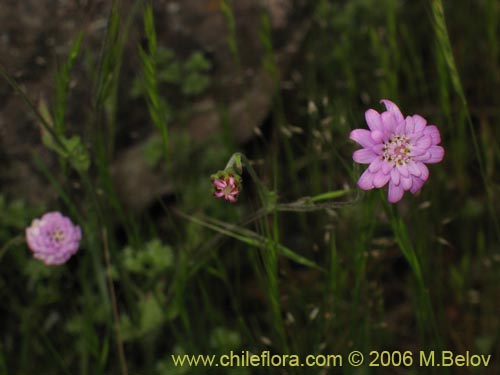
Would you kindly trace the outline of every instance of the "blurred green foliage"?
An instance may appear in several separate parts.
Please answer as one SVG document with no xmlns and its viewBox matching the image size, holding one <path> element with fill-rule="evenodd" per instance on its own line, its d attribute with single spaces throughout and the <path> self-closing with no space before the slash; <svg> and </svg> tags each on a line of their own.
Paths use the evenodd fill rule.
<svg viewBox="0 0 500 375">
<path fill-rule="evenodd" d="M 180 92 L 188 98 L 202 94 L 208 89 L 211 83 L 209 72 L 212 68 L 212 64 L 202 53 L 197 51 L 192 53 L 187 59 L 183 61 L 170 49 L 159 46 L 157 50 L 155 58 L 158 83 L 168 85 L 166 89 L 176 92 Z M 133 82 L 131 93 L 132 97 L 137 98 L 143 95 L 144 91 L 143 81 L 140 77 L 136 77 Z"/>
</svg>

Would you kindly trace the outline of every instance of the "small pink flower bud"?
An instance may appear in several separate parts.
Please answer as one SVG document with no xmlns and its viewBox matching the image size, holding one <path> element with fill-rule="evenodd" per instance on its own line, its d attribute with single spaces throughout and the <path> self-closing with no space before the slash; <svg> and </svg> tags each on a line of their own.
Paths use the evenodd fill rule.
<svg viewBox="0 0 500 375">
<path fill-rule="evenodd" d="M 224 171 L 220 171 L 213 175 L 211 177 L 214 189 L 213 191 L 213 195 L 218 198 L 226 200 L 230 202 L 236 202 L 238 196 L 241 191 L 241 177 L 237 174 L 231 169 Z"/>
</svg>

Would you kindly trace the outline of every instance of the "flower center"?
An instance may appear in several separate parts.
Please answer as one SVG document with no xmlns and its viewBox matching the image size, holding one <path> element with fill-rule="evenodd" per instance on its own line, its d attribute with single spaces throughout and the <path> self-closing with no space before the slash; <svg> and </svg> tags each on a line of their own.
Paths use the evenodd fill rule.
<svg viewBox="0 0 500 375">
<path fill-rule="evenodd" d="M 63 232 L 61 229 L 57 228 L 50 233 L 50 237 L 52 241 L 60 243 L 60 242 L 64 241 L 65 237 Z"/>
<path fill-rule="evenodd" d="M 233 186 L 228 183 L 227 183 L 226 187 L 222 190 L 222 193 L 225 195 L 230 195 L 233 189 Z"/>
<path fill-rule="evenodd" d="M 410 153 L 411 152 L 409 138 L 404 135 L 393 135 L 388 141 L 384 143 L 382 159 L 395 165 L 397 164 L 402 165 L 412 160 Z"/>
</svg>

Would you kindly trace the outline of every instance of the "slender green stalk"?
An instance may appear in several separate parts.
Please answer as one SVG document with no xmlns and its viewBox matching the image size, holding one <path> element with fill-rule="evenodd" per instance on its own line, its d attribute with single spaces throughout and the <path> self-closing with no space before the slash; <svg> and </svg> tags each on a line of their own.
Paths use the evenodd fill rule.
<svg viewBox="0 0 500 375">
<path fill-rule="evenodd" d="M 56 88 L 56 96 L 54 114 L 54 124 L 55 132 L 60 135 L 63 136 L 66 130 L 65 117 L 67 106 L 67 102 L 70 86 L 71 76 L 71 72 L 76 62 L 80 51 L 83 38 L 83 32 L 80 32 L 73 43 L 66 61 L 58 72 L 56 76 L 57 87 Z"/>
<path fill-rule="evenodd" d="M 236 22 L 232 8 L 231 0 L 222 0 L 220 3 L 220 9 L 223 14 L 225 19 L 228 26 L 229 31 L 227 39 L 227 43 L 232 54 L 236 61 L 239 71 L 241 68 L 241 63 L 239 51 L 238 46 L 236 26 Z"/>
<path fill-rule="evenodd" d="M 118 309 L 115 291 L 111 273 L 111 264 L 109 251 L 108 246 L 107 232 L 105 228 L 102 231 L 103 246 L 105 262 L 106 266 L 106 274 L 108 283 L 109 291 L 111 298 L 112 307 L 114 323 L 117 344 L 120 362 L 121 370 L 122 375 L 127 375 L 128 373 L 127 364 L 123 345 L 123 341 L 121 337 L 121 333 L 119 319 Z"/>
<path fill-rule="evenodd" d="M 280 212 L 307 212 L 331 209 L 354 205 L 359 201 L 361 196 L 359 190 L 356 190 L 357 194 L 353 199 L 342 202 L 335 202 L 330 200 L 349 194 L 350 190 L 339 190 L 322 193 L 311 197 L 302 197 L 292 202 L 278 203 L 276 195 L 272 192 L 262 183 L 250 162 L 243 153 L 234 153 L 231 157 L 225 168 L 236 167 L 240 173 L 243 166 L 245 166 L 257 188 L 260 199 L 264 206 L 256 212 L 255 218 L 259 218 L 264 215 L 273 211 Z M 330 202 L 317 203 L 327 200 Z"/>
<path fill-rule="evenodd" d="M 146 93 L 149 112 L 152 120 L 154 124 L 160 132 L 163 145 L 165 159 L 168 167 L 170 162 L 169 149 L 169 136 L 167 124 L 168 113 L 166 104 L 161 97 L 158 84 L 156 64 L 157 48 L 157 41 L 155 28 L 153 10 L 149 3 L 144 10 L 143 18 L 146 37 L 148 44 L 148 49 L 147 53 L 142 47 L 139 47 L 139 54 L 143 67 L 144 84 Z"/>
<path fill-rule="evenodd" d="M 479 167 L 482 180 L 489 202 L 488 207 L 495 229 L 498 240 L 500 240 L 500 227 L 498 218 L 494 203 L 495 195 L 486 171 L 484 156 L 480 149 L 472 119 L 470 113 L 466 97 L 455 62 L 447 29 L 443 5 L 442 0 L 431 0 L 432 13 L 434 17 L 434 24 L 437 41 L 439 47 L 443 58 L 445 59 L 449 72 L 452 84 L 462 103 L 463 109 L 465 112 L 469 131 L 472 143 Z"/>
<path fill-rule="evenodd" d="M 417 282 L 418 287 L 419 305 L 423 310 L 417 309 L 417 318 L 422 329 L 430 328 L 435 336 L 436 344 L 439 348 L 443 348 L 442 339 L 439 332 L 429 290 L 426 284 L 422 270 L 420 260 L 416 253 L 408 235 L 405 224 L 400 215 L 397 206 L 388 204 L 384 198 L 382 198 L 383 205 L 389 218 L 394 235 L 400 249 L 411 268 Z"/>
<path fill-rule="evenodd" d="M 353 286 L 350 286 L 350 293 L 352 300 L 352 319 L 348 319 L 349 331 L 349 336 L 354 343 L 362 349 L 368 349 L 368 337 L 372 328 L 369 322 L 373 320 L 367 312 L 366 303 L 366 293 L 368 281 L 367 274 L 368 259 L 366 251 L 373 237 L 376 222 L 372 220 L 361 221 L 360 226 L 356 229 L 359 233 L 352 241 L 349 246 L 353 272 Z M 373 196 L 368 196 L 363 205 L 355 208 L 362 217 L 371 218 L 375 215 L 376 202 Z"/>
<path fill-rule="evenodd" d="M 288 352 L 288 346 L 285 333 L 280 304 L 278 254 L 278 249 L 280 249 L 279 240 L 278 218 L 276 208 L 275 196 L 261 181 L 246 156 L 240 153 L 234 153 L 225 168 L 231 168 L 235 166 L 237 170 L 241 173 L 243 165 L 245 166 L 256 186 L 261 205 L 265 212 L 272 215 L 272 228 L 270 229 L 266 217 L 268 215 L 263 215 L 259 226 L 265 234 L 264 239 L 262 256 L 266 279 L 265 281 L 267 286 L 266 290 L 269 302 L 271 306 L 271 312 L 274 328 L 280 341 L 281 346 L 285 352 Z"/>
<path fill-rule="evenodd" d="M 197 224 L 238 240 L 253 247 L 264 249 L 271 247 L 271 246 L 276 248 L 278 253 L 301 265 L 322 270 L 322 268 L 306 258 L 299 255 L 290 249 L 282 245 L 277 241 L 240 226 L 223 222 L 209 217 L 195 216 L 188 215 L 176 209 L 172 209 L 176 214 Z"/>
</svg>

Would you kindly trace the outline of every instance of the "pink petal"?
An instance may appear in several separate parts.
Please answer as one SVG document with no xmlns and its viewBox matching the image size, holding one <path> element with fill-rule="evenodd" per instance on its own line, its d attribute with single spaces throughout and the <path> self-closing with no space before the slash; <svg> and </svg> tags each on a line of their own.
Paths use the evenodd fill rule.
<svg viewBox="0 0 500 375">
<path fill-rule="evenodd" d="M 404 191 L 403 187 L 399 185 L 394 185 L 391 181 L 389 184 L 388 198 L 389 202 L 394 203 L 398 202 L 402 197 L 404 193 Z"/>
<path fill-rule="evenodd" d="M 82 235 L 82 231 L 79 225 L 78 227 L 77 225 L 76 230 L 75 238 L 77 241 L 81 241 Z"/>
<path fill-rule="evenodd" d="M 440 133 L 439 132 L 438 128 L 434 125 L 430 125 L 426 126 L 423 132 L 426 135 L 430 136 L 432 140 L 432 144 L 435 145 L 439 144 L 441 141 Z"/>
<path fill-rule="evenodd" d="M 384 161 L 382 165 L 382 170 L 384 174 L 388 174 L 393 168 L 393 165 L 390 163 L 386 161 Z"/>
<path fill-rule="evenodd" d="M 371 132 L 371 136 L 372 140 L 376 143 L 380 143 L 383 141 L 384 137 L 384 136 L 383 132 L 379 131 L 380 130 L 376 130 Z"/>
<path fill-rule="evenodd" d="M 374 145 L 374 142 L 371 137 L 371 132 L 365 129 L 357 129 L 352 131 L 351 132 L 349 138 L 354 141 L 358 143 L 363 147 L 365 148 L 369 148 Z"/>
<path fill-rule="evenodd" d="M 388 99 L 384 99 L 380 101 L 386 106 L 387 111 L 388 111 L 394 115 L 395 119 L 398 123 L 404 121 L 404 118 L 400 110 L 396 104 L 391 101 L 387 100 Z"/>
<path fill-rule="evenodd" d="M 414 161 L 410 161 L 407 166 L 408 166 L 408 170 L 411 175 L 417 176 L 417 177 L 421 175 L 421 171 L 420 170 Z"/>
<path fill-rule="evenodd" d="M 373 181 L 374 175 L 367 169 L 360 177 L 358 181 L 358 185 L 361 189 L 365 190 L 369 190 L 374 188 Z"/>
<path fill-rule="evenodd" d="M 214 180 L 213 182 L 216 187 L 220 189 L 224 189 L 226 186 L 227 185 L 225 181 L 218 180 Z"/>
<path fill-rule="evenodd" d="M 391 183 L 395 185 L 399 185 L 400 183 L 400 175 L 399 171 L 395 168 L 394 167 L 391 171 L 390 175 L 391 179 Z"/>
<path fill-rule="evenodd" d="M 405 121 L 406 127 L 406 134 L 409 135 L 414 133 L 415 124 L 414 123 L 413 117 L 409 116 L 407 116 Z"/>
<path fill-rule="evenodd" d="M 395 133 L 398 134 L 405 134 L 406 127 L 406 123 L 403 121 L 404 122 L 399 122 L 397 126 L 396 125 Z"/>
<path fill-rule="evenodd" d="M 429 171 L 427 167 L 424 163 L 420 162 L 418 162 L 416 163 L 421 172 L 421 176 L 419 178 L 423 180 L 424 182 L 428 179 L 429 175 Z"/>
<path fill-rule="evenodd" d="M 428 163 L 437 163 L 442 161 L 444 157 L 445 152 L 443 147 L 439 146 L 431 146 L 428 151 L 428 154 L 430 154 L 429 158 L 424 162 Z"/>
<path fill-rule="evenodd" d="M 357 162 L 358 163 L 364 164 L 368 164 L 372 162 L 377 156 L 373 151 L 369 149 L 364 148 L 359 150 L 358 150 L 353 153 L 353 160 Z"/>
<path fill-rule="evenodd" d="M 441 161 L 444 157 L 445 152 L 443 148 L 440 146 L 431 146 L 422 154 L 414 156 L 413 159 L 415 161 L 427 163 L 436 163 Z"/>
<path fill-rule="evenodd" d="M 231 202 L 235 202 L 236 200 L 236 198 L 232 195 L 228 195 L 224 198 L 227 200 Z"/>
<path fill-rule="evenodd" d="M 424 148 L 416 146 L 411 146 L 411 156 L 414 157 L 422 156 L 426 154 L 428 150 L 428 148 Z"/>
<path fill-rule="evenodd" d="M 60 220 L 64 218 L 64 216 L 59 212 L 48 212 L 42 216 L 41 221 L 56 220 Z"/>
<path fill-rule="evenodd" d="M 416 177 L 412 177 L 413 181 L 411 189 L 409 190 L 414 194 L 419 191 L 425 182 L 425 181 L 420 178 Z"/>
<path fill-rule="evenodd" d="M 413 115 L 414 123 L 415 123 L 415 127 L 414 131 L 415 133 L 423 131 L 427 123 L 427 122 L 422 116 L 418 115 Z"/>
<path fill-rule="evenodd" d="M 376 111 L 372 109 L 370 109 L 365 112 L 365 119 L 367 123 L 369 128 L 373 131 L 377 131 L 375 130 L 382 131 L 383 129 L 382 122 L 380 116 L 380 114 Z"/>
<path fill-rule="evenodd" d="M 389 112 L 383 112 L 381 115 L 382 122 L 384 126 L 386 133 L 392 134 L 394 133 L 397 126 L 397 123 L 393 113 Z"/>
<path fill-rule="evenodd" d="M 429 152 L 428 153 L 427 151 L 422 154 L 414 157 L 413 156 L 413 160 L 416 162 L 425 162 L 425 164 L 430 157 L 431 156 Z"/>
<path fill-rule="evenodd" d="M 230 175 L 228 184 L 231 186 L 233 186 L 235 184 L 235 180 L 233 176 L 231 176 Z"/>
<path fill-rule="evenodd" d="M 390 175 L 388 174 L 384 174 L 379 171 L 378 173 L 374 174 L 374 176 L 373 183 L 376 188 L 379 188 L 385 185 L 389 181 L 390 177 Z"/>
<path fill-rule="evenodd" d="M 396 164 L 396 167 L 399 173 L 404 177 L 408 177 L 409 175 L 409 173 L 408 168 L 406 164 L 401 164 L 403 165 Z"/>
<path fill-rule="evenodd" d="M 213 193 L 215 197 L 220 198 L 224 196 L 224 193 L 220 191 L 216 191 Z"/>
<path fill-rule="evenodd" d="M 409 190 L 412 186 L 412 177 L 402 177 L 401 180 L 401 185 L 405 191 Z"/>
<path fill-rule="evenodd" d="M 383 153 L 382 149 L 383 150 L 384 145 L 383 143 L 379 143 L 372 146 L 371 149 L 374 153 L 378 155 L 382 155 Z"/>
<path fill-rule="evenodd" d="M 416 145 L 419 141 L 424 135 L 424 133 L 423 132 L 419 132 L 417 133 L 413 133 L 409 135 L 409 139 L 411 143 L 411 144 Z"/>
<path fill-rule="evenodd" d="M 422 137 L 417 141 L 415 146 L 422 149 L 426 149 L 430 147 L 432 143 L 432 140 L 431 136 L 427 135 L 426 135 Z"/>
<path fill-rule="evenodd" d="M 379 157 L 378 157 L 370 164 L 369 168 L 370 172 L 374 173 L 380 170 L 381 167 L 383 163 L 382 159 Z"/>
</svg>

